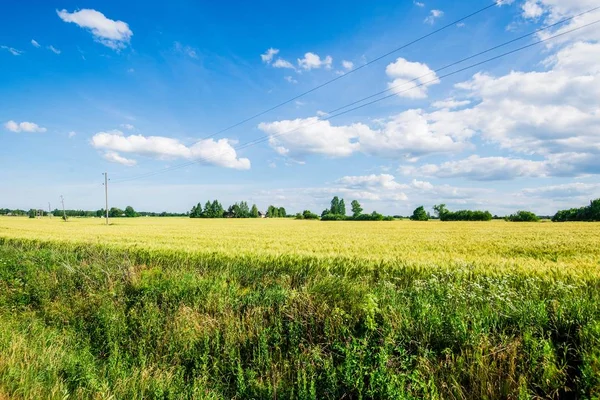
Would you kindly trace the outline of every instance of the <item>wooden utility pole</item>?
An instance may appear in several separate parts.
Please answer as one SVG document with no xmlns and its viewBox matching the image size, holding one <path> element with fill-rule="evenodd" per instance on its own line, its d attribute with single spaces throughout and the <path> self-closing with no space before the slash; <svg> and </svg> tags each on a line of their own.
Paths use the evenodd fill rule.
<svg viewBox="0 0 600 400">
<path fill-rule="evenodd" d="M 51 209 L 51 205 L 49 201 L 48 204 L 48 215 L 50 219 L 52 216 Z"/>
<path fill-rule="evenodd" d="M 109 223 L 109 218 L 108 199 L 108 177 L 106 172 L 103 173 L 105 179 L 104 183 L 105 191 L 105 203 L 106 221 L 106 225 L 110 224 Z"/>
</svg>

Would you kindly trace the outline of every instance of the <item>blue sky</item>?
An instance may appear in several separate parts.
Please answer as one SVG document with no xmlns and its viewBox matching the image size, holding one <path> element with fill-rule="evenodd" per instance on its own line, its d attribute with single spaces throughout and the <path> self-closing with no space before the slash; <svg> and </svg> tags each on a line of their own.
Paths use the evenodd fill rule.
<svg viewBox="0 0 600 400">
<path fill-rule="evenodd" d="M 437 76 L 460 67 L 435 74 L 432 70 L 595 7 L 591 0 L 517 0 L 504 2 L 284 106 L 213 137 L 206 137 L 360 66 L 393 49 L 490 4 L 479 0 L 455 2 L 432 1 L 312 2 L 285 4 L 278 2 L 235 3 L 207 2 L 24 1 L 3 3 L 0 30 L 0 166 L 4 172 L 0 185 L 0 207 L 45 208 L 63 194 L 68 208 L 100 209 L 104 204 L 101 172 L 109 172 L 111 205 L 156 211 L 187 211 L 195 202 L 216 198 L 227 204 L 241 200 L 255 202 L 263 210 L 271 203 L 295 212 L 308 208 L 320 213 L 334 194 L 363 202 L 364 210 L 407 215 L 417 206 L 447 203 L 450 208 L 479 208 L 502 214 L 526 208 L 545 215 L 564 207 L 579 206 L 600 195 L 598 156 L 600 152 L 600 26 L 594 25 L 467 71 L 436 80 Z M 600 13 L 593 11 L 472 61 L 477 61 L 596 21 Z M 391 98 L 327 121 L 326 112 L 391 87 L 403 89 Z M 148 177 L 118 182 L 196 160 L 200 162 Z M 266 140 L 239 150 L 240 145 L 265 136 Z M 425 85 L 414 88 L 413 78 Z"/>
</svg>

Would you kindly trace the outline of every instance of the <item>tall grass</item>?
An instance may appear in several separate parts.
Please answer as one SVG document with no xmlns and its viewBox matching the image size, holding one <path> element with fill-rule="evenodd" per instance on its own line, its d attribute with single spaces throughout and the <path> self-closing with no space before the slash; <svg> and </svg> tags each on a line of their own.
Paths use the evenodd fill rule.
<svg viewBox="0 0 600 400">
<path fill-rule="evenodd" d="M 360 257 L 258 254 L 231 254 L 138 247 L 1 238 L 0 243 L 0 397 L 32 399 L 45 398 L 153 398 L 160 399 L 261 398 L 334 399 L 345 398 L 418 399 L 591 398 L 600 396 L 600 281 L 597 274 L 549 268 L 538 269 L 510 264 L 508 257 L 500 268 L 488 261 L 480 264 L 464 262 L 428 263 L 395 259 L 375 260 Z M 519 256 L 540 262 L 530 249 Z M 570 248 L 557 244 L 558 258 Z"/>
</svg>

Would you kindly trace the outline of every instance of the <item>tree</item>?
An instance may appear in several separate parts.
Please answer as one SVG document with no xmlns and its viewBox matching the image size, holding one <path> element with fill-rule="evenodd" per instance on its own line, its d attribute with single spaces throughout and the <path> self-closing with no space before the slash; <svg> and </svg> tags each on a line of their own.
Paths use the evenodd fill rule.
<svg viewBox="0 0 600 400">
<path fill-rule="evenodd" d="M 410 219 L 416 221 L 426 221 L 430 218 L 429 217 L 423 206 L 418 206 L 414 211 Z"/>
<path fill-rule="evenodd" d="M 123 211 L 121 209 L 114 207 L 112 207 L 109 211 L 109 217 L 113 218 L 117 217 L 121 217 L 123 215 Z"/>
<path fill-rule="evenodd" d="M 130 218 L 133 217 L 137 217 L 137 214 L 133 208 L 134 207 L 128 206 L 127 206 L 125 210 L 125 216 Z"/>
<path fill-rule="evenodd" d="M 363 209 L 360 204 L 357 200 L 353 200 L 351 203 L 351 207 L 354 219 L 355 218 L 356 218 L 362 213 Z"/>
<path fill-rule="evenodd" d="M 339 196 L 334 196 L 331 202 L 330 213 L 333 214 L 337 214 L 339 213 L 339 209 L 340 201 L 338 197 Z"/>
<path fill-rule="evenodd" d="M 279 217 L 284 218 L 288 215 L 287 214 L 286 211 L 284 207 L 279 207 L 278 211 Z"/>
<path fill-rule="evenodd" d="M 346 208 L 344 200 L 345 199 L 341 199 L 339 203 L 338 210 L 338 214 L 341 215 L 345 216 L 346 214 Z"/>
<path fill-rule="evenodd" d="M 442 219 L 442 215 L 447 213 L 448 211 L 445 204 L 442 204 L 438 205 L 434 205 L 433 208 L 437 216 L 441 219 Z"/>
<path fill-rule="evenodd" d="M 259 212 L 257 207 L 256 204 L 253 204 L 253 205 L 250 212 L 250 217 L 253 218 L 258 218 L 259 216 Z"/>
<path fill-rule="evenodd" d="M 28 217 L 31 218 L 35 218 L 36 216 L 36 211 L 34 209 L 30 209 L 28 212 Z"/>
</svg>

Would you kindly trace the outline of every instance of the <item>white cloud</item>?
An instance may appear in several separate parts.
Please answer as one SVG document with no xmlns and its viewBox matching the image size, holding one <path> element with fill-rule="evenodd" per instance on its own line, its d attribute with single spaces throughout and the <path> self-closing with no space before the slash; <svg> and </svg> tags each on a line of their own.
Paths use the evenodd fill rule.
<svg viewBox="0 0 600 400">
<path fill-rule="evenodd" d="M 447 121 L 444 117 L 435 117 L 420 110 L 408 110 L 385 120 L 380 128 L 361 131 L 360 142 L 361 152 L 386 158 L 399 159 L 438 153 L 454 153 L 459 152 L 470 146 L 468 139 L 475 133 L 467 129 L 457 129 L 456 124 L 451 121 Z"/>
<path fill-rule="evenodd" d="M 425 4 L 421 2 L 416 1 L 412 1 L 414 2 L 412 3 L 418 7 L 422 7 L 421 8 L 425 6 Z"/>
<path fill-rule="evenodd" d="M 430 11 L 430 15 L 424 19 L 424 22 L 433 25 L 437 19 L 441 18 L 444 14 L 444 12 L 440 10 L 434 9 Z"/>
<path fill-rule="evenodd" d="M 64 9 L 57 12 L 58 16 L 65 22 L 74 23 L 82 28 L 90 30 L 96 41 L 112 49 L 117 50 L 125 48 L 129 43 L 133 33 L 130 29 L 128 24 L 119 20 L 115 21 L 105 17 L 102 13 L 92 9 L 84 9 L 71 13 Z"/>
<path fill-rule="evenodd" d="M 462 28 L 466 26 L 467 25 L 463 22 L 460 22 L 455 25 L 459 28 Z"/>
<path fill-rule="evenodd" d="M 17 56 L 21 55 L 24 52 L 11 47 L 3 45 L 1 45 L 0 48 L 1 49 L 5 50 L 11 53 L 12 55 Z"/>
<path fill-rule="evenodd" d="M 20 132 L 42 133 L 47 131 L 47 128 L 41 127 L 34 123 L 30 122 L 22 122 L 18 123 L 11 120 L 7 122 L 4 125 L 7 130 L 18 133 Z"/>
<path fill-rule="evenodd" d="M 327 56 L 322 60 L 319 55 L 311 52 L 306 52 L 303 59 L 297 59 L 299 67 L 305 70 L 318 69 L 322 67 L 329 69 L 331 68 L 333 60 L 331 56 Z"/>
<path fill-rule="evenodd" d="M 48 48 L 47 49 L 58 55 L 59 54 L 61 54 L 61 50 L 58 49 L 51 45 L 46 47 Z"/>
<path fill-rule="evenodd" d="M 128 153 L 164 159 L 173 159 L 180 158 L 197 161 L 201 163 L 242 170 L 251 168 L 250 160 L 246 158 L 238 158 L 236 151 L 228 139 L 212 140 L 214 139 L 201 140 L 190 146 L 186 146 L 176 139 L 166 137 L 135 135 L 125 136 L 121 131 L 116 130 L 107 132 L 99 132 L 92 137 L 91 142 L 92 146 L 99 149 L 123 153 Z"/>
<path fill-rule="evenodd" d="M 378 127 L 372 128 L 362 123 L 334 126 L 328 121 L 321 120 L 317 117 L 258 124 L 259 129 L 270 135 L 269 143 L 273 149 L 281 155 L 293 158 L 302 157 L 308 154 L 318 154 L 335 157 L 344 157 L 358 151 L 368 154 L 386 158 L 401 159 L 411 156 L 421 156 L 434 153 L 447 153 L 458 152 L 470 146 L 467 140 L 474 132 L 464 129 L 455 129 L 457 124 L 452 121 L 447 121 L 442 117 L 432 121 L 431 115 L 419 110 L 410 110 L 378 122 Z"/>
<path fill-rule="evenodd" d="M 110 162 L 117 163 L 127 166 L 134 166 L 138 163 L 136 161 L 132 159 L 128 159 L 119 155 L 119 154 L 115 152 L 110 151 L 103 154 L 103 158 Z"/>
<path fill-rule="evenodd" d="M 131 124 L 127 123 L 123 124 L 120 125 L 120 126 L 125 129 L 130 130 L 134 130 L 135 128 L 135 126 Z"/>
<path fill-rule="evenodd" d="M 544 177 L 548 172 L 548 167 L 546 162 L 502 157 L 482 157 L 474 155 L 462 160 L 445 162 L 439 165 L 432 164 L 428 164 L 417 167 L 409 166 L 403 166 L 398 170 L 405 175 L 414 176 L 423 176 L 441 178 L 456 178 L 458 177 L 481 181 L 500 180 L 509 180 L 518 177 Z"/>
<path fill-rule="evenodd" d="M 279 68 L 296 69 L 295 66 L 288 61 L 281 58 L 279 58 L 271 65 L 275 68 Z"/>
<path fill-rule="evenodd" d="M 284 79 L 290 83 L 296 84 L 299 82 L 291 76 L 285 76 Z"/>
<path fill-rule="evenodd" d="M 337 127 L 331 125 L 329 121 L 323 121 L 316 117 L 311 118 L 279 121 L 268 123 L 259 123 L 258 128 L 270 135 L 269 144 L 279 154 L 293 158 L 302 157 L 308 154 L 319 154 L 334 157 L 341 157 L 350 155 L 360 147 L 356 140 L 361 131 L 370 129 L 365 125 L 359 124 Z"/>
<path fill-rule="evenodd" d="M 395 62 L 388 64 L 386 68 L 386 74 L 394 80 L 388 83 L 388 87 L 390 88 L 401 97 L 413 98 L 417 99 L 427 97 L 427 88 L 432 85 L 440 83 L 436 73 L 429 68 L 426 64 L 417 62 L 410 62 L 403 58 L 398 58 Z M 414 86 L 421 85 L 417 87 Z"/>
<path fill-rule="evenodd" d="M 536 19 L 543 15 L 544 11 L 544 9 L 539 5 L 537 0 L 527 0 L 526 2 L 522 4 L 523 17 L 531 19 Z"/>
<path fill-rule="evenodd" d="M 522 7 L 522 15 L 525 19 L 529 19 L 535 21 L 542 19 L 544 25 L 549 25 L 555 23 L 564 18 L 573 16 L 580 13 L 588 11 L 594 8 L 599 4 L 593 0 L 527 0 Z M 545 39 L 556 34 L 560 34 L 596 21 L 600 18 L 600 10 L 596 10 L 574 18 L 567 23 L 555 28 L 537 33 L 541 39 Z M 576 40 L 583 40 L 596 41 L 600 40 L 600 25 L 598 24 L 562 36 L 547 43 L 547 47 L 552 47 L 562 43 L 567 43 Z"/>
<path fill-rule="evenodd" d="M 76 132 L 75 131 L 71 131 L 68 133 L 68 137 L 71 138 L 75 137 L 76 136 Z"/>
<path fill-rule="evenodd" d="M 198 55 L 196 50 L 193 48 L 187 45 L 183 45 L 179 42 L 175 41 L 174 44 L 174 48 L 175 52 L 186 55 L 191 58 L 196 59 L 198 59 Z"/>
<path fill-rule="evenodd" d="M 432 103 L 432 107 L 440 109 L 454 109 L 462 107 L 470 104 L 472 102 L 469 100 L 457 100 L 454 98 L 448 98 L 446 99 L 441 101 L 437 101 Z"/>
<path fill-rule="evenodd" d="M 373 175 L 361 176 L 345 176 L 338 180 L 337 182 L 347 187 L 355 189 L 374 189 L 403 190 L 408 188 L 410 186 L 396 182 L 394 176 L 389 174 L 382 174 L 378 175 L 372 174 Z"/>
<path fill-rule="evenodd" d="M 548 197 L 555 198 L 569 198 L 585 196 L 591 199 L 600 197 L 600 184 L 596 183 L 585 183 L 575 182 L 573 183 L 565 184 L 523 189 L 521 193 L 529 196 L 548 198 Z"/>
<path fill-rule="evenodd" d="M 350 61 L 344 60 L 343 59 L 342 64 L 343 68 L 347 70 L 350 70 L 354 67 L 354 63 Z"/>
<path fill-rule="evenodd" d="M 481 133 L 484 139 L 517 152 L 546 155 L 554 153 L 575 152 L 591 152 L 600 155 L 600 116 L 598 96 L 600 89 L 600 44 L 578 42 L 568 46 L 546 59 L 544 64 L 552 69 L 545 72 L 521 72 L 513 71 L 506 75 L 497 77 L 481 73 L 475 74 L 471 80 L 461 83 L 455 86 L 465 91 L 467 96 L 478 102 L 474 107 L 446 114 L 447 118 Z"/>
<path fill-rule="evenodd" d="M 31 43 L 34 47 L 39 48 L 40 46 L 40 45 L 36 40 L 32 39 L 31 42 Z"/>
<path fill-rule="evenodd" d="M 276 55 L 279 53 L 279 49 L 270 48 L 264 53 L 266 54 L 261 54 L 261 58 L 264 63 L 270 64 L 272 61 L 275 55 Z"/>
</svg>

